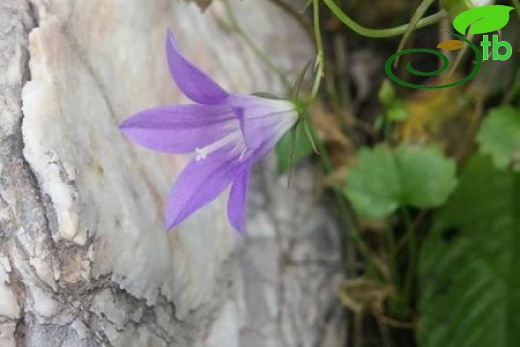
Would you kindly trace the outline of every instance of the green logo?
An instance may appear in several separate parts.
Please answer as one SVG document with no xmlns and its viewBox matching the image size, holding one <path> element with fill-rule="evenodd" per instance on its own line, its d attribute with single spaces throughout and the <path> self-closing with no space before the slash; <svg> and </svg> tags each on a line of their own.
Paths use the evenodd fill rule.
<svg viewBox="0 0 520 347">
<path fill-rule="evenodd" d="M 392 63 L 399 56 L 410 53 L 429 53 L 438 56 L 442 61 L 442 66 L 437 70 L 430 72 L 422 72 L 413 68 L 410 61 L 406 67 L 407 71 L 415 75 L 422 76 L 435 76 L 445 71 L 449 66 L 449 60 L 445 55 L 436 50 L 423 48 L 417 49 L 409 49 L 398 52 L 393 55 L 386 61 L 385 68 L 386 72 L 391 79 L 397 83 L 411 88 L 426 89 L 438 89 L 452 87 L 466 82 L 472 79 L 479 71 L 482 65 L 483 60 L 488 60 L 490 57 L 490 46 L 493 60 L 505 61 L 512 56 L 512 48 L 511 44 L 505 41 L 499 41 L 499 35 L 493 35 L 490 42 L 489 35 L 484 35 L 480 45 L 483 49 L 483 55 L 477 46 L 463 36 L 469 34 L 484 34 L 499 30 L 505 26 L 509 20 L 509 13 L 514 7 L 498 5 L 491 5 L 472 9 L 463 12 L 456 17 L 453 22 L 453 26 L 460 34 L 448 32 L 461 40 L 450 40 L 440 43 L 437 48 L 449 50 L 457 50 L 461 48 L 466 44 L 470 46 L 475 54 L 476 58 L 476 64 L 474 68 L 468 76 L 460 80 L 450 84 L 434 86 L 413 84 L 405 81 L 396 76 L 392 70 Z"/>
</svg>

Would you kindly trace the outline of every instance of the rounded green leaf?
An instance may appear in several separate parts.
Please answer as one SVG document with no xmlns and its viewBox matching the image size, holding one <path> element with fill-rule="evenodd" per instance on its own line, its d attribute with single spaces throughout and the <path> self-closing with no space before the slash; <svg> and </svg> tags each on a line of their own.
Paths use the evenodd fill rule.
<svg viewBox="0 0 520 347">
<path fill-rule="evenodd" d="M 399 206 L 399 202 L 400 180 L 393 152 L 388 148 L 384 146 L 379 146 L 373 149 L 362 148 L 357 155 L 357 163 L 348 170 L 346 193 L 353 205 L 356 211 L 361 215 L 368 218 L 383 218 L 395 211 Z"/>
<path fill-rule="evenodd" d="M 456 185 L 455 173 L 456 169 L 454 161 L 445 157 L 441 151 L 434 147 L 420 148 L 404 145 L 392 150 L 381 144 L 373 149 L 361 149 L 358 154 L 357 163 L 348 170 L 346 193 L 357 213 L 366 218 L 373 219 L 378 219 L 386 217 L 395 211 L 398 207 L 407 205 L 419 208 L 429 208 L 436 207 L 445 202 Z"/>
<path fill-rule="evenodd" d="M 508 24 L 509 18 L 509 12 L 514 9 L 513 7 L 500 5 L 490 5 L 488 6 L 478 7 L 463 12 L 456 17 L 453 22 L 454 28 L 461 34 L 466 35 L 466 31 L 470 26 L 469 34 L 483 34 L 499 30 Z"/>
<path fill-rule="evenodd" d="M 514 169 L 520 169 L 520 110 L 509 106 L 502 106 L 491 110 L 483 122 L 476 139 L 480 147 L 482 153 L 491 155 L 494 164 L 497 168 L 504 169 L 511 167 Z"/>
<path fill-rule="evenodd" d="M 439 148 L 433 147 L 418 148 L 409 146 L 400 146 L 395 153 L 395 159 L 398 165 L 401 182 L 401 191 L 400 202 L 405 205 L 408 205 L 419 208 L 430 208 L 442 205 L 447 199 L 456 186 L 457 182 L 456 177 L 456 166 L 454 161 L 446 157 Z"/>
</svg>

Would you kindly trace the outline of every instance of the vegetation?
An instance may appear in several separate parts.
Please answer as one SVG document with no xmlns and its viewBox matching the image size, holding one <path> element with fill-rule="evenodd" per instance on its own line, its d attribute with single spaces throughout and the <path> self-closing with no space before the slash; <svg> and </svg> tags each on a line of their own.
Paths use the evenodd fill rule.
<svg viewBox="0 0 520 347">
<path fill-rule="evenodd" d="M 422 90 L 401 85 L 388 78 L 384 62 L 395 53 L 407 49 L 440 47 L 451 64 L 442 74 L 414 74 L 413 71 L 435 71 L 440 61 L 436 55 L 419 52 L 402 56 L 392 67 L 398 77 L 419 86 L 447 85 L 466 77 L 479 62 L 468 45 L 452 36 L 452 21 L 458 14 L 483 3 L 472 1 L 399 1 L 311 0 L 305 13 L 273 0 L 313 33 L 317 49 L 313 80 L 305 91 L 305 82 L 297 86 L 305 115 L 294 132 L 282 141 L 278 148 L 280 172 L 286 172 L 303 160 L 314 160 L 324 173 L 323 194 L 344 226 L 346 237 L 346 279 L 337 294 L 352 316 L 348 346 L 509 347 L 520 345 L 520 318 L 515 314 L 520 308 L 520 39 L 520 6 L 517 0 L 496 2 L 516 8 L 512 12 L 500 10 L 498 16 L 508 15 L 507 25 L 497 29 L 487 22 L 481 25 L 513 46 L 512 56 L 506 60 L 483 60 L 481 70 L 469 81 L 452 87 Z M 476 29 L 468 32 L 465 38 L 481 50 L 482 32 Z M 471 23 L 461 23 L 464 28 L 471 28 Z"/>
</svg>

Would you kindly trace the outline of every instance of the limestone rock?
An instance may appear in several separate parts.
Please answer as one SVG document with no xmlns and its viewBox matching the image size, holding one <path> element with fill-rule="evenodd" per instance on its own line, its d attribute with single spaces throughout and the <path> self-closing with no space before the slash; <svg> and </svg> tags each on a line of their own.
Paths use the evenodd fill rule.
<svg viewBox="0 0 520 347">
<path fill-rule="evenodd" d="M 324 332 L 331 327 L 341 344 L 341 313 L 335 314 L 334 284 L 342 272 L 305 261 L 325 256 L 331 263 L 342 262 L 338 230 L 325 210 L 318 206 L 312 191 L 312 168 L 300 169 L 302 189 L 280 193 L 284 186 L 268 162 L 254 180 L 250 200 L 250 235 L 242 239 L 233 232 L 227 222 L 225 195 L 167 234 L 162 221 L 164 203 L 171 184 L 188 159 L 149 151 L 128 142 L 116 128 L 120 121 L 139 110 L 161 104 L 188 102 L 169 78 L 163 46 L 167 27 L 174 31 L 185 53 L 227 89 L 244 93 L 262 91 L 277 93 L 284 91 L 277 75 L 270 71 L 238 35 L 228 30 L 223 2 L 215 2 L 204 14 L 192 3 L 169 0 L 144 1 L 84 0 L 2 0 L 0 7 L 0 255 L 0 346 L 230 346 L 323 346 Z M 287 75 L 294 77 L 312 56 L 312 46 L 296 23 L 267 1 L 232 2 L 234 12 L 244 29 Z M 261 176 L 270 177 L 262 184 Z"/>
</svg>

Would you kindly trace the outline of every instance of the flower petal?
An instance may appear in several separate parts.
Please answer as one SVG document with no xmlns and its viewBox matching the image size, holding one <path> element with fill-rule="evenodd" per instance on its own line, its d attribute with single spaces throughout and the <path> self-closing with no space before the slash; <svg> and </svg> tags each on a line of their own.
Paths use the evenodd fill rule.
<svg viewBox="0 0 520 347">
<path fill-rule="evenodd" d="M 238 175 L 232 185 L 227 207 L 228 219 L 233 227 L 242 234 L 245 234 L 246 214 L 246 207 L 248 186 L 251 167 L 251 165 L 247 165 Z"/>
<path fill-rule="evenodd" d="M 187 60 L 180 52 L 174 38 L 172 33 L 168 30 L 166 42 L 166 50 L 169 68 L 172 76 L 175 81 L 184 94 L 192 100 L 198 103 L 205 104 L 218 104 L 224 102 L 228 95 L 228 93 L 209 77 Z"/>
<path fill-rule="evenodd" d="M 230 132 L 239 128 L 239 123 L 230 107 L 225 105 L 206 105 L 193 104 L 189 105 L 179 105 L 159 107 L 140 112 L 122 122 L 120 128 L 128 138 L 142 146 L 155 150 L 178 153 L 192 152 L 197 147 L 201 148 L 216 141 Z"/>
<path fill-rule="evenodd" d="M 298 118 L 297 112 L 293 103 L 285 100 L 280 100 L 268 99 L 255 96 L 243 95 L 231 95 L 228 99 L 228 103 L 232 106 L 240 122 L 244 136 L 245 142 L 248 148 L 255 150 L 262 146 L 267 142 L 273 142 L 275 136 L 274 143 L 278 141 L 284 133 L 290 129 L 296 122 Z"/>
<path fill-rule="evenodd" d="M 238 160 L 238 157 L 232 145 L 212 153 L 205 159 L 198 161 L 194 159 L 187 165 L 178 178 L 171 190 L 166 209 L 166 222 L 167 230 L 181 222 L 201 207 L 215 199 L 236 177 L 241 170 L 243 163 Z"/>
</svg>

